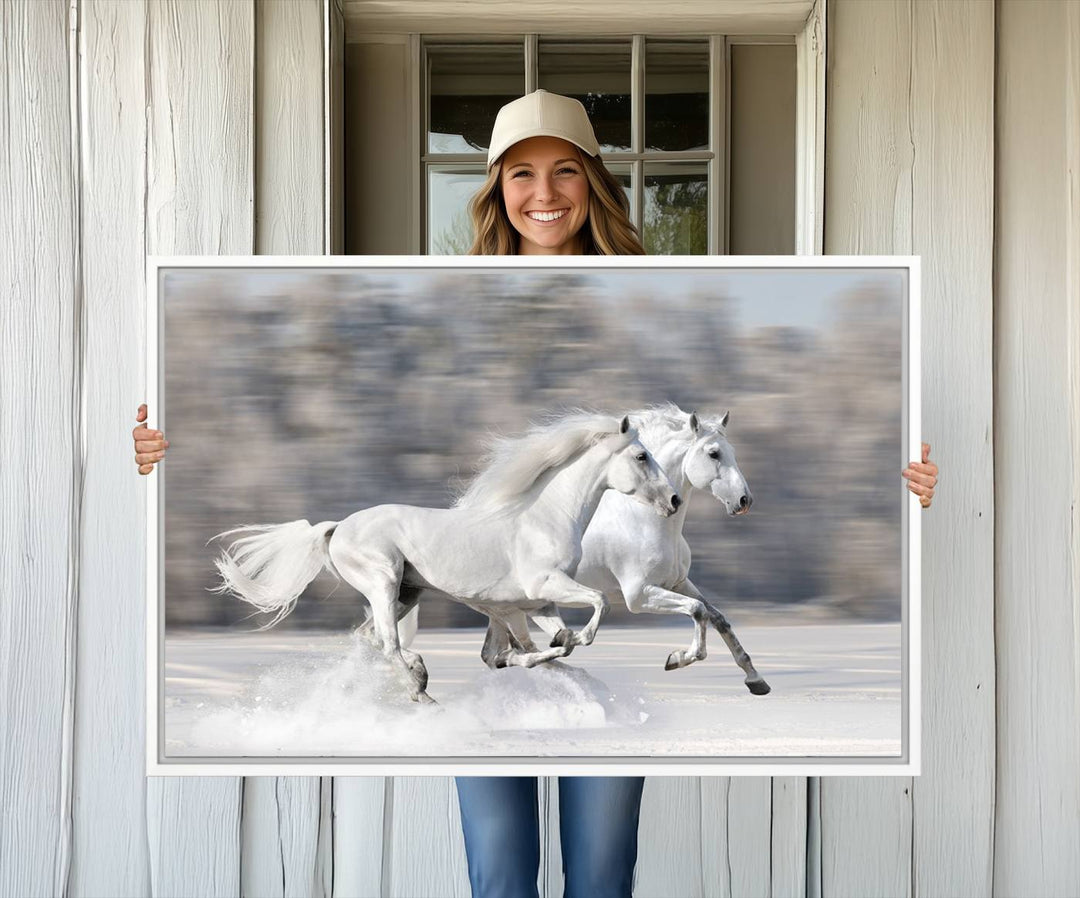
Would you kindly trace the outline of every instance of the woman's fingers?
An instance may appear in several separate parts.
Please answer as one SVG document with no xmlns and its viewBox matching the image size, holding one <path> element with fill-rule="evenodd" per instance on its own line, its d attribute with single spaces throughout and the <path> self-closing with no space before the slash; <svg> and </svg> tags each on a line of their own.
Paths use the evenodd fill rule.
<svg viewBox="0 0 1080 898">
<path fill-rule="evenodd" d="M 162 460 L 169 445 L 168 441 L 164 439 L 162 432 L 148 427 L 145 423 L 148 413 L 147 404 L 140 404 L 137 412 L 136 419 L 140 423 L 131 431 L 134 440 L 135 458 L 139 473 L 144 475 L 152 472 L 156 463 Z"/>
<path fill-rule="evenodd" d="M 162 435 L 161 431 L 156 430 L 149 428 L 141 424 L 132 429 L 132 435 L 135 440 L 140 440 L 161 439 Z"/>
<path fill-rule="evenodd" d="M 932 487 L 936 485 L 937 480 L 936 467 L 933 471 L 927 470 L 926 466 L 915 464 L 905 470 L 904 475 L 911 483 L 921 484 Z"/>
<path fill-rule="evenodd" d="M 928 508 L 931 504 L 938 478 L 938 466 L 929 459 L 930 447 L 929 443 L 921 443 L 921 462 L 911 462 L 907 468 L 902 472 L 902 476 L 908 480 L 908 489 L 919 498 L 920 503 L 923 508 Z"/>
<path fill-rule="evenodd" d="M 156 452 L 161 451 L 167 448 L 169 444 L 167 440 L 156 439 L 158 440 L 135 440 L 135 452 Z"/>
</svg>

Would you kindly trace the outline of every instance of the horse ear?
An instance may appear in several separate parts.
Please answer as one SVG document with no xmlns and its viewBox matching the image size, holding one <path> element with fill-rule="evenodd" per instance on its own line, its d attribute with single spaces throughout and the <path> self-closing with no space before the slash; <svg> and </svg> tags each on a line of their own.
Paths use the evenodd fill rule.
<svg viewBox="0 0 1080 898">
<path fill-rule="evenodd" d="M 691 430 L 695 434 L 699 432 L 700 426 L 699 419 L 694 411 L 690 416 L 689 422 L 689 426 Z"/>
<path fill-rule="evenodd" d="M 620 433 L 625 434 L 629 431 L 630 427 L 630 423 L 629 416 L 624 416 L 621 421 L 620 426 Z"/>
<path fill-rule="evenodd" d="M 730 412 L 726 410 L 720 421 L 720 427 L 726 427 L 728 422 Z"/>
</svg>

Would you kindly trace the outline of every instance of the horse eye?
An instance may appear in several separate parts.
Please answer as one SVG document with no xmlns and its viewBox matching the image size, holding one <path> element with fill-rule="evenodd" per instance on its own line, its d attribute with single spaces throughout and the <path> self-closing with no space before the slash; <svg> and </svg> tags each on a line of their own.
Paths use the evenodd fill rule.
<svg viewBox="0 0 1080 898">
<path fill-rule="evenodd" d="M 717 460 L 720 456 L 719 450 L 712 450 L 708 452 L 708 456 L 712 459 Z"/>
<path fill-rule="evenodd" d="M 640 462 L 645 462 L 647 459 L 647 454 L 643 452 L 636 455 L 636 460 Z"/>
</svg>

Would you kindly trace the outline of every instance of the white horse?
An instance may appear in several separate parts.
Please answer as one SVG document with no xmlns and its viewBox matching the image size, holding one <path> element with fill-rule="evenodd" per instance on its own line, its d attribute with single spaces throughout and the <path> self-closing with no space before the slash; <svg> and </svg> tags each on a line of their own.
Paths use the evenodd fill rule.
<svg viewBox="0 0 1080 898">
<path fill-rule="evenodd" d="M 688 577 L 692 553 L 682 534 L 690 499 L 694 489 L 708 491 L 723 504 L 729 516 L 745 515 L 754 500 L 725 433 L 729 415 L 708 419 L 687 413 L 672 404 L 630 413 L 631 420 L 639 427 L 640 437 L 685 501 L 675 515 L 661 519 L 615 493 L 605 493 L 582 541 L 582 558 L 573 575 L 578 582 L 614 598 L 621 593 L 629 610 L 635 613 L 682 614 L 693 618 L 696 629 L 689 649 L 670 652 L 664 669 L 671 670 L 705 659 L 707 624 L 714 625 L 745 675 L 745 685 L 755 695 L 767 694 L 771 688 L 757 672 L 723 614 L 709 603 Z M 530 637 L 524 611 L 505 607 L 492 617 L 481 656 L 491 668 L 510 665 L 533 666 L 537 658 L 548 660 L 549 652 L 539 652 Z M 568 631 L 554 606 L 529 613 L 533 620 L 553 638 L 552 646 L 564 644 Z M 400 624 L 405 645 L 410 644 L 416 628 L 416 608 Z"/>
<path fill-rule="evenodd" d="M 535 663 L 565 654 L 575 645 L 591 644 L 608 604 L 602 592 L 576 583 L 572 574 L 581 556 L 581 541 L 605 491 L 615 490 L 632 497 L 652 515 L 671 516 L 682 502 L 675 489 L 630 425 L 629 420 L 576 412 L 530 430 L 524 437 L 497 443 L 486 467 L 452 508 L 442 509 L 387 504 L 358 511 L 340 522 L 295 521 L 281 525 L 240 527 L 217 536 L 250 531 L 230 544 L 216 561 L 222 582 L 217 591 L 231 593 L 276 616 L 266 626 L 273 626 L 291 611 L 305 587 L 327 565 L 368 599 L 378 643 L 405 683 L 411 699 L 432 702 L 426 691 L 427 673 L 419 654 L 402 650 L 396 622 L 416 604 L 421 589 L 431 588 L 497 617 L 506 606 L 529 612 L 556 603 L 593 607 L 592 618 L 578 634 L 564 633 L 561 644 L 538 658 Z"/>
</svg>

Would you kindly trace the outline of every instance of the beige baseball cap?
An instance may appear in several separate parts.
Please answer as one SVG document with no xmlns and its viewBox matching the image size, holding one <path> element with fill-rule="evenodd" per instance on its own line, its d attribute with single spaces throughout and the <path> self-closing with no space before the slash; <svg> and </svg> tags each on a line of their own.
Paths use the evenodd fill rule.
<svg viewBox="0 0 1080 898">
<path fill-rule="evenodd" d="M 489 169 L 507 149 L 524 139 L 537 136 L 551 136 L 569 141 L 591 156 L 599 154 L 599 146 L 584 106 L 578 100 L 540 89 L 508 103 L 499 110 L 493 127 L 487 161 Z"/>
</svg>

